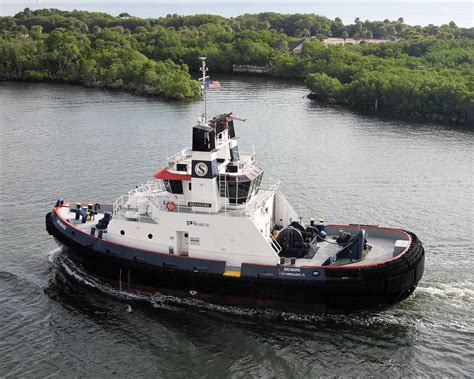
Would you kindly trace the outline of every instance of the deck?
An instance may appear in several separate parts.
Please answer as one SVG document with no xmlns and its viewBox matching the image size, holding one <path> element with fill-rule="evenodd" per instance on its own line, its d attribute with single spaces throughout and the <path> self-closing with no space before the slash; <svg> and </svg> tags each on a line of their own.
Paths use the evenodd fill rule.
<svg viewBox="0 0 474 379">
<path fill-rule="evenodd" d="M 368 245 L 372 247 L 365 257 L 360 261 L 344 264 L 344 267 L 351 267 L 375 264 L 391 259 L 401 253 L 409 243 L 409 237 L 404 232 L 397 230 L 372 227 L 363 227 L 367 232 Z M 326 226 L 328 234 L 325 241 L 318 242 L 316 253 L 311 256 L 296 259 L 294 258 L 286 258 L 284 265 L 293 267 L 320 266 L 331 256 L 335 255 L 342 247 L 334 243 L 340 229 L 354 233 L 360 228 L 353 226 Z M 79 230 L 85 233 L 89 234 L 91 229 L 103 215 L 103 212 L 112 211 L 112 204 L 102 204 L 98 214 L 84 223 L 80 219 L 76 220 L 75 215 L 71 210 L 75 208 L 77 204 L 73 203 L 66 207 L 61 208 L 59 212 L 62 218 Z M 130 222 L 139 222 L 151 224 L 158 224 L 153 218 L 147 215 L 141 215 L 138 220 L 130 220 Z M 233 267 L 233 271 L 239 271 L 240 267 Z M 238 216 L 237 212 L 241 213 L 240 209 L 233 215 Z M 129 211 L 126 209 L 121 209 L 120 212 Z M 192 212 L 192 210 L 188 207 L 187 211 Z M 232 212 L 227 211 L 229 216 Z M 87 206 L 87 204 L 82 204 L 82 206 Z M 192 256 L 192 250 L 189 255 Z M 124 215 L 121 216 L 126 219 Z"/>
</svg>

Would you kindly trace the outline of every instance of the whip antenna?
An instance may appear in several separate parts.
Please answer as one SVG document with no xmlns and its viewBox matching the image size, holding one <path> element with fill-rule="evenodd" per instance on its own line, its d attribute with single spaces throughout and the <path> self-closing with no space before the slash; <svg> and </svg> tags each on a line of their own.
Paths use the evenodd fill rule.
<svg viewBox="0 0 474 379">
<path fill-rule="evenodd" d="M 205 59 L 206 61 L 207 57 L 200 57 L 198 58 L 202 61 L 200 70 L 202 73 L 202 77 L 199 79 L 201 91 L 201 95 L 203 96 L 204 104 L 204 110 L 202 115 L 204 124 L 207 124 L 207 79 L 210 77 L 205 74 L 209 71 L 207 69 Z"/>
</svg>

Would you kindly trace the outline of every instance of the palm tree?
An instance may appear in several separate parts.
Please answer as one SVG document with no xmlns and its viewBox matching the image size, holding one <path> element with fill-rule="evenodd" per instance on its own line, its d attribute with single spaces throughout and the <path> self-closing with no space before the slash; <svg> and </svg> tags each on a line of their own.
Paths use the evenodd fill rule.
<svg viewBox="0 0 474 379">
<path fill-rule="evenodd" d="M 359 33 L 355 33 L 353 36 L 353 37 L 356 42 L 356 45 L 361 38 L 361 35 Z"/>
<path fill-rule="evenodd" d="M 401 23 L 397 23 L 395 26 L 395 30 L 396 30 L 398 34 L 400 34 L 404 28 L 404 25 Z"/>
<path fill-rule="evenodd" d="M 34 14 L 33 13 L 30 8 L 26 7 L 23 12 L 24 16 L 29 17 L 30 17 Z"/>
<path fill-rule="evenodd" d="M 349 35 L 347 31 L 343 31 L 341 34 L 342 39 L 343 39 L 345 45 L 346 40 L 349 36 Z"/>
</svg>

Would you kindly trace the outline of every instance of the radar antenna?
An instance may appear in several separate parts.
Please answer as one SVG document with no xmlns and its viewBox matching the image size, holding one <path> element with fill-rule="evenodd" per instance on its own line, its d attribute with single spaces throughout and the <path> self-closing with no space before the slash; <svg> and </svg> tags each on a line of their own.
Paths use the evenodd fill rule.
<svg viewBox="0 0 474 379">
<path fill-rule="evenodd" d="M 205 60 L 208 58 L 201 56 L 203 57 L 199 57 L 199 58 L 202 62 L 200 70 L 202 73 L 202 77 L 199 79 L 201 91 L 201 96 L 203 96 L 204 106 L 204 110 L 202 116 L 202 121 L 205 126 L 207 123 L 207 81 L 209 77 L 205 74 L 208 72 L 208 67 L 207 69 Z"/>
</svg>

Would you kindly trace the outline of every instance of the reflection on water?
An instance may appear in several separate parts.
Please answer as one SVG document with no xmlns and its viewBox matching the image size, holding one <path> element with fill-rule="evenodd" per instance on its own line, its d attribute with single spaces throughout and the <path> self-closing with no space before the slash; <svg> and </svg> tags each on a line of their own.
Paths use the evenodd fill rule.
<svg viewBox="0 0 474 379">
<path fill-rule="evenodd" d="M 268 175 L 282 180 L 283 191 L 303 217 L 322 216 L 330 222 L 357 222 L 401 227 L 415 232 L 424 244 L 427 253 L 425 275 L 412 297 L 386 312 L 351 315 L 303 315 L 222 307 L 159 296 L 130 298 L 85 276 L 80 269 L 65 265 L 60 252 L 44 229 L 44 215 L 57 199 L 110 201 L 152 176 L 168 156 L 190 144 L 190 131 L 200 113 L 200 101 L 173 103 L 111 91 L 100 91 L 71 86 L 17 83 L 0 83 L 0 229 L 2 233 L 0 261 L 0 308 L 3 322 L 0 326 L 0 375 L 22 376 L 107 375 L 208 376 L 218 372 L 228 376 L 247 374 L 256 376 L 351 375 L 433 375 L 472 376 L 473 296 L 471 232 L 473 223 L 473 136 L 472 131 L 436 124 L 401 121 L 357 114 L 337 107 L 325 107 L 308 100 L 303 83 L 228 78 L 219 78 L 223 88 L 210 92 L 210 113 L 231 112 L 248 121 L 236 124 L 242 151 L 256 150 L 258 162 Z"/>
<path fill-rule="evenodd" d="M 416 326 L 414 322 L 399 316 L 379 314 L 331 315 L 304 315 L 280 312 L 217 306 L 199 301 L 157 295 L 129 294 L 95 282 L 70 262 L 57 262 L 57 270 L 47 291 L 49 297 L 67 307 L 69 312 L 93 321 L 97 326 L 110 330 L 117 339 L 129 339 L 130 330 L 142 346 L 162 345 L 174 352 L 180 348 L 189 349 L 189 343 L 204 355 L 206 351 L 217 351 L 214 355 L 207 358 L 209 365 L 220 367 L 223 372 L 236 373 L 243 371 L 256 375 L 304 375 L 328 369 L 335 373 L 343 373 L 338 359 L 334 359 L 338 351 L 344 351 L 346 364 L 357 364 L 361 373 L 365 370 L 373 370 L 374 363 L 384 364 L 385 357 L 371 358 L 374 350 L 379 350 L 382 356 L 393 354 L 390 349 L 402 342 L 405 348 L 400 354 L 407 357 L 414 355 L 411 347 Z M 186 366 L 183 374 L 191 375 L 197 368 Z M 267 367 L 261 365 L 267 355 L 271 357 Z M 154 335 L 153 339 L 141 339 L 142 335 Z M 361 353 L 368 356 L 361 360 Z M 227 343 L 222 346 L 223 338 Z M 247 346 L 241 346 L 244 340 Z M 169 347 L 170 342 L 176 346 Z M 175 361 L 176 357 L 168 357 Z M 78 281 L 87 288 L 80 286 Z M 62 270 L 67 270 L 66 276 Z"/>
</svg>

